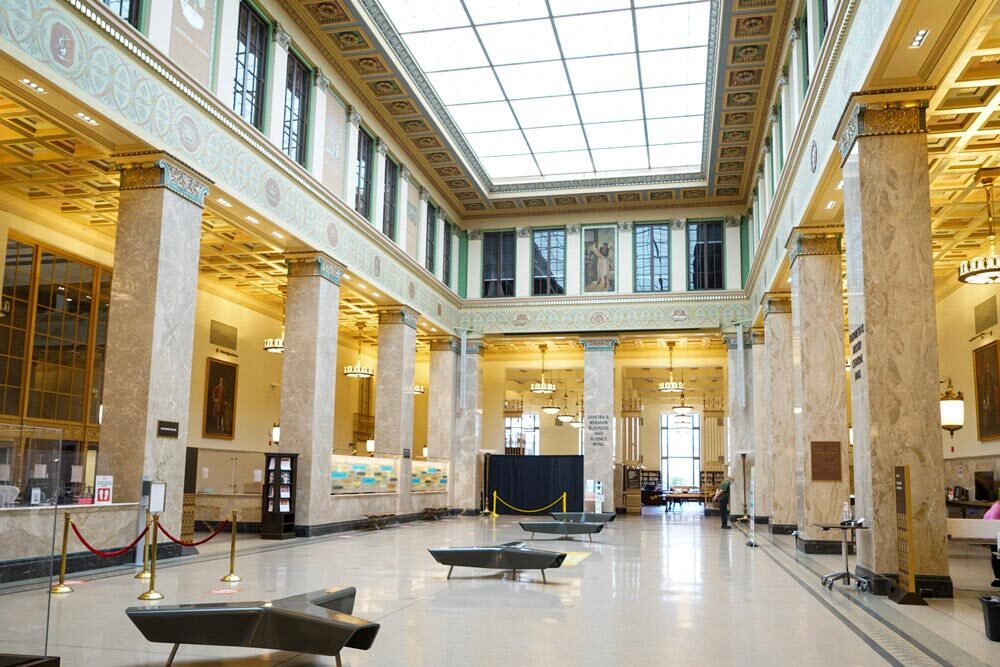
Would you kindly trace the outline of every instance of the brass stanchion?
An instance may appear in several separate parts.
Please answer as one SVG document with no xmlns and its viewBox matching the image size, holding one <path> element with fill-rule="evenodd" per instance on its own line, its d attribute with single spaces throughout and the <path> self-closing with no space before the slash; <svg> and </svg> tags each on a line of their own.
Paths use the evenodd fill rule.
<svg viewBox="0 0 1000 667">
<path fill-rule="evenodd" d="M 138 600 L 149 601 L 153 601 L 165 598 L 163 594 L 155 590 L 155 582 L 157 555 L 158 521 L 158 515 L 154 514 L 152 517 L 152 532 L 151 547 L 150 568 L 149 585 L 147 590 L 138 596 Z"/>
<path fill-rule="evenodd" d="M 62 545 L 60 569 L 58 583 L 51 588 L 50 592 L 54 594 L 70 593 L 74 590 L 69 586 L 65 584 L 68 544 L 68 537 L 70 529 L 71 519 L 69 512 L 64 512 L 64 525 Z"/>
<path fill-rule="evenodd" d="M 234 508 L 231 513 L 231 538 L 230 561 L 229 573 L 220 579 L 222 582 L 231 583 L 239 582 L 243 579 L 235 573 L 235 562 L 237 523 L 237 512 Z"/>
<path fill-rule="evenodd" d="M 143 569 L 135 575 L 134 579 L 146 580 L 150 578 L 149 563 L 149 550 L 150 538 L 151 516 L 150 512 L 147 509 L 146 514 L 146 532 L 143 543 Z"/>
</svg>

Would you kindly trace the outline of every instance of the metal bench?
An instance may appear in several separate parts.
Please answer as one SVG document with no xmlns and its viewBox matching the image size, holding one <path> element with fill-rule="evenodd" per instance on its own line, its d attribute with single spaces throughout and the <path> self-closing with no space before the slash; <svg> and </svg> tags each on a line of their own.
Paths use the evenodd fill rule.
<svg viewBox="0 0 1000 667">
<path fill-rule="evenodd" d="M 534 540 L 534 533 L 539 533 L 560 535 L 565 539 L 569 539 L 571 535 L 586 534 L 592 543 L 592 534 L 601 532 L 606 524 L 602 522 L 551 521 L 534 521 L 530 522 L 520 522 L 521 529 L 531 533 Z"/>
<path fill-rule="evenodd" d="M 451 578 L 454 567 L 464 567 L 488 569 L 510 570 L 515 577 L 517 570 L 537 569 L 541 570 L 543 582 L 547 582 L 545 575 L 546 568 L 559 568 L 568 554 L 526 547 L 523 542 L 511 542 L 494 546 L 470 547 L 453 547 L 429 549 L 430 554 L 440 564 L 449 566 L 447 578 Z"/>
<path fill-rule="evenodd" d="M 125 612 L 148 641 L 174 645 L 165 665 L 171 665 L 181 644 L 227 646 L 279 650 L 300 653 L 335 656 L 337 666 L 341 667 L 340 651 L 346 647 L 367 651 L 372 645 L 380 628 L 379 624 L 352 616 L 356 590 L 352 586 L 338 589 L 328 589 L 271 601 L 144 606 L 128 608 Z"/>
<path fill-rule="evenodd" d="M 367 514 L 365 515 L 369 520 L 376 530 L 379 530 L 387 525 L 392 520 L 396 518 L 395 514 L 391 513 L 387 513 L 385 514 Z"/>
<path fill-rule="evenodd" d="M 616 513 L 599 513 L 577 512 L 553 512 L 549 514 L 554 520 L 558 521 L 607 523 L 615 520 Z"/>
</svg>

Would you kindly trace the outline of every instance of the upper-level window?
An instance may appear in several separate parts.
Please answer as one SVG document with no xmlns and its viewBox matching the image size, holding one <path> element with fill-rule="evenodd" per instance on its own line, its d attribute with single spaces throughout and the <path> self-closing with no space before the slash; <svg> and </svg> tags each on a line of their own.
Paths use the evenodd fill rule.
<svg viewBox="0 0 1000 667">
<path fill-rule="evenodd" d="M 483 234 L 483 281 L 482 294 L 484 298 L 511 297 L 515 295 L 515 272 L 516 236 L 513 230 L 506 231 L 487 232 Z"/>
<path fill-rule="evenodd" d="M 288 54 L 282 138 L 282 150 L 290 157 L 300 164 L 305 164 L 306 154 L 307 118 L 310 101 L 311 71 L 306 64 L 292 53 Z"/>
<path fill-rule="evenodd" d="M 532 267 L 533 284 L 532 289 L 532 295 L 565 294 L 565 229 L 544 229 L 532 231 L 533 250 Z"/>
<path fill-rule="evenodd" d="M 396 228 L 397 206 L 399 171 L 398 165 L 388 157 L 385 161 L 385 171 L 384 194 L 383 217 L 382 223 L 383 233 L 389 238 L 395 240 L 396 236 Z"/>
<path fill-rule="evenodd" d="M 374 139 L 363 129 L 359 128 L 358 141 L 358 156 L 356 177 L 357 181 L 355 204 L 356 211 L 366 218 L 371 219 L 371 208 L 372 184 L 374 173 Z"/>
<path fill-rule="evenodd" d="M 436 239 L 437 220 L 439 209 L 432 204 L 428 202 L 427 207 L 427 213 L 425 227 L 425 268 L 432 273 L 434 273 L 435 267 Z"/>
<path fill-rule="evenodd" d="M 135 28 L 139 29 L 141 6 L 141 0 L 103 0 L 104 4 L 120 17 L 126 21 Z"/>
<path fill-rule="evenodd" d="M 236 65 L 234 87 L 233 109 L 245 120 L 260 130 L 263 126 L 264 92 L 266 77 L 267 51 L 269 28 L 267 22 L 245 1 L 240 3 L 237 38 Z"/>
<path fill-rule="evenodd" d="M 688 224 L 688 264 L 689 268 L 688 283 L 689 290 L 712 290 L 724 288 L 723 237 L 723 226 L 721 222 L 693 222 Z"/>
<path fill-rule="evenodd" d="M 451 265 L 453 225 L 445 221 L 442 250 L 442 282 L 449 287 L 451 286 Z"/>
<path fill-rule="evenodd" d="M 634 227 L 635 268 L 635 292 L 665 292 L 670 290 L 669 271 L 669 248 L 670 228 L 669 224 L 642 224 Z"/>
</svg>

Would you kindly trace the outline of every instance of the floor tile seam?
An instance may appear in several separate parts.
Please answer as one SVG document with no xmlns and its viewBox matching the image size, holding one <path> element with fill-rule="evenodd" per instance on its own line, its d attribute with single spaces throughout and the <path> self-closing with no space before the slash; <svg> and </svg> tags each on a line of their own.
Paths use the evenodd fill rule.
<svg viewBox="0 0 1000 667">
<path fill-rule="evenodd" d="M 941 664 L 956 664 L 989 666 L 931 630 L 911 619 L 903 617 L 907 622 L 919 625 L 919 630 L 929 632 L 935 639 L 934 643 L 942 645 L 935 649 L 927 646 L 925 642 L 917 640 L 911 631 L 902 629 L 894 621 L 889 619 L 873 607 L 862 603 L 859 599 L 835 586 L 835 591 L 840 594 L 839 598 L 875 621 L 925 655 Z M 803 568 L 813 576 L 822 576 L 819 563 L 805 554 L 795 552 L 794 557 L 787 552 L 789 547 L 773 540 L 769 539 L 781 554 L 793 564 Z M 960 653 L 956 660 L 950 661 L 938 653 L 942 649 L 950 653 Z M 814 592 L 807 582 L 800 578 L 799 583 L 808 590 Z M 768 556 L 777 562 L 773 555 L 768 551 Z M 880 604 L 882 600 L 874 600 L 875 604 Z"/>
</svg>

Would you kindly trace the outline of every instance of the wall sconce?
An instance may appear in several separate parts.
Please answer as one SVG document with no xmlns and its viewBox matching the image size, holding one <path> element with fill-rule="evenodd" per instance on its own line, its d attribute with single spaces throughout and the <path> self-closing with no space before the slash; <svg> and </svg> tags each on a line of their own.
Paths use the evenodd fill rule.
<svg viewBox="0 0 1000 667">
<path fill-rule="evenodd" d="M 375 440 L 371 439 L 366 441 L 366 450 L 370 456 L 374 456 L 375 448 Z"/>
<path fill-rule="evenodd" d="M 949 432 L 950 437 L 954 438 L 954 432 L 961 429 L 964 425 L 964 398 L 962 392 L 954 392 L 951 377 L 939 381 L 939 383 L 947 382 L 947 386 L 945 391 L 940 398 L 940 406 L 941 428 Z"/>
<path fill-rule="evenodd" d="M 428 459 L 428 448 L 429 447 L 425 446 L 422 449 L 422 455 L 424 459 Z"/>
<path fill-rule="evenodd" d="M 280 439 L 280 424 L 277 422 L 275 422 L 270 429 L 269 432 L 270 441 L 269 444 L 275 446 L 279 445 Z"/>
</svg>

